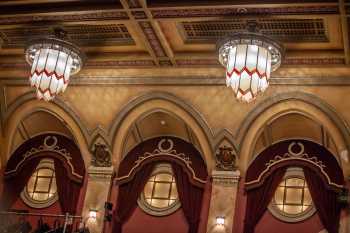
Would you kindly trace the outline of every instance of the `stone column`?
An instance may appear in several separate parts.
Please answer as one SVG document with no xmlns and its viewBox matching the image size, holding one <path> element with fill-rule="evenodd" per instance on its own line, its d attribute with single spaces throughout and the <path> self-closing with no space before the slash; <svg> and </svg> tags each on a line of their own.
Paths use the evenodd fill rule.
<svg viewBox="0 0 350 233">
<path fill-rule="evenodd" d="M 84 205 L 83 211 L 82 215 L 91 233 L 101 233 L 103 229 L 104 221 L 104 205 L 108 198 L 110 187 L 112 181 L 113 167 L 100 167 L 90 166 L 88 170 L 88 179 L 87 188 Z M 89 218 L 89 214 L 90 210 L 97 211 L 97 215 L 96 219 Z"/>
<path fill-rule="evenodd" d="M 212 190 L 210 206 L 207 229 L 207 233 L 221 233 L 225 232 L 230 233 L 232 232 L 234 215 L 235 213 L 236 197 L 238 189 L 238 184 L 240 176 L 240 172 L 238 170 L 232 171 L 213 170 L 212 175 L 213 182 L 212 183 Z M 224 225 L 216 225 L 216 217 L 224 217 L 225 221 Z"/>
</svg>

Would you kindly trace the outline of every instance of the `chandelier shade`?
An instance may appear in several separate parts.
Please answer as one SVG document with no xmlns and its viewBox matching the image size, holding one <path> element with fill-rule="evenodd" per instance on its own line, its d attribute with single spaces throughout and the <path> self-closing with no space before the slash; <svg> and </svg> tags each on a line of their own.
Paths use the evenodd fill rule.
<svg viewBox="0 0 350 233">
<path fill-rule="evenodd" d="M 239 101 L 248 103 L 254 100 L 258 95 L 266 90 L 269 84 L 270 73 L 275 70 L 280 66 L 283 55 L 283 49 L 280 44 L 265 36 L 255 33 L 241 33 L 231 35 L 218 43 L 219 60 L 222 65 L 226 67 L 226 85 L 231 87 L 233 89 L 235 96 Z"/>
<path fill-rule="evenodd" d="M 27 47 L 26 52 L 26 61 L 32 66 L 30 76 L 30 85 L 36 88 L 36 94 L 38 99 L 43 99 L 50 102 L 56 95 L 65 91 L 69 83 L 70 75 L 76 74 L 81 68 L 83 64 L 83 55 L 75 45 L 56 38 L 47 39 L 32 41 L 30 46 Z"/>
</svg>

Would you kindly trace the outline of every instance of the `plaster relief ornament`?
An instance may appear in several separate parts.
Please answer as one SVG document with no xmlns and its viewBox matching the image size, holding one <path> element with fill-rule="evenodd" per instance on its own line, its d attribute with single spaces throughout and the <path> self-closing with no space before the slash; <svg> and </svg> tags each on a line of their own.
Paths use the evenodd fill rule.
<svg viewBox="0 0 350 233">
<path fill-rule="evenodd" d="M 258 33 L 258 25 L 256 21 L 248 21 L 246 25 L 248 31 L 244 33 L 235 33 L 219 41 L 217 45 L 217 49 L 219 54 L 219 61 L 226 69 L 226 85 L 232 88 L 237 101 L 248 103 L 254 100 L 259 94 L 264 92 L 269 85 L 270 73 L 280 67 L 283 56 L 283 47 L 281 44 L 265 35 Z"/>
<path fill-rule="evenodd" d="M 101 143 L 96 143 L 95 145 L 94 143 L 93 158 L 91 164 L 96 167 L 108 167 L 112 166 L 111 160 L 111 156 L 109 151 L 106 145 Z"/>
<path fill-rule="evenodd" d="M 84 55 L 77 46 L 64 40 L 66 34 L 62 29 L 54 28 L 55 37 L 47 37 L 30 41 L 30 42 L 25 51 L 25 56 L 27 63 L 31 65 L 30 84 L 31 86 L 36 88 L 36 95 L 38 99 L 43 99 L 47 101 L 53 100 L 56 95 L 65 91 L 69 82 L 70 76 L 79 72 L 83 65 Z"/>
<path fill-rule="evenodd" d="M 225 146 L 226 145 L 219 147 L 217 152 L 216 155 L 216 166 L 218 169 L 225 170 L 234 170 L 236 166 L 236 157 L 234 153 L 233 147 Z"/>
</svg>

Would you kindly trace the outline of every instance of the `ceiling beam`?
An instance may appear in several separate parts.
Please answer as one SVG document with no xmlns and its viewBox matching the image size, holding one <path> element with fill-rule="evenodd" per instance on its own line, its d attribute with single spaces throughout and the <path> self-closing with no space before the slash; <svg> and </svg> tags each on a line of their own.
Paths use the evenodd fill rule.
<svg viewBox="0 0 350 233">
<path fill-rule="evenodd" d="M 174 52 L 173 52 L 171 47 L 162 30 L 159 24 L 156 20 L 154 20 L 152 15 L 150 11 L 147 7 L 147 3 L 146 0 L 139 0 L 140 3 L 145 14 L 150 21 L 154 31 L 160 42 L 163 49 L 168 59 L 170 59 L 171 65 L 176 65 L 176 62 L 174 58 Z"/>
<path fill-rule="evenodd" d="M 141 39 L 145 44 L 145 46 L 148 52 L 152 58 L 154 62 L 158 65 L 159 65 L 158 55 L 156 50 L 154 49 L 154 45 L 150 39 L 142 23 L 138 22 L 135 18 L 136 16 L 132 14 L 131 10 L 129 9 L 133 8 L 133 5 L 131 4 L 137 4 L 138 2 L 138 0 L 130 1 L 132 0 L 119 0 L 126 11 L 129 17 L 130 21 L 132 21 L 135 29 L 138 33 L 138 34 L 141 38 Z"/>
</svg>

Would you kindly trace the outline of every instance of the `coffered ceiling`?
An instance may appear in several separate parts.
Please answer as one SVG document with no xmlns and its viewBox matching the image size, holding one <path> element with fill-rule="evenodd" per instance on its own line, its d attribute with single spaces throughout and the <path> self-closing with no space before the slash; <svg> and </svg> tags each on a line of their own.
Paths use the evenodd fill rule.
<svg viewBox="0 0 350 233">
<path fill-rule="evenodd" d="M 6 70 L 15 68 L 24 70 L 29 68 L 24 60 L 23 50 L 28 41 L 34 38 L 53 34 L 53 30 L 58 27 L 63 28 L 68 34 L 68 39 L 81 47 L 87 54 L 87 69 L 113 68 L 138 69 L 182 68 L 197 69 L 221 68 L 217 60 L 216 47 L 217 40 L 233 32 L 240 32 L 245 31 L 245 26 L 247 22 L 253 21 L 257 22 L 262 33 L 270 36 L 282 42 L 286 49 L 286 57 L 281 68 L 295 67 L 318 66 L 347 67 L 350 61 L 348 30 L 350 7 L 350 1 L 318 0 L 272 0 L 268 1 L 214 0 L 210 1 L 198 0 L 185 1 L 145 0 L 55 0 L 48 1 L 40 0 L 9 0 L 0 2 L 0 37 L 3 43 L 0 53 L 0 70 Z M 179 76 L 187 75 L 180 71 Z"/>
<path fill-rule="evenodd" d="M 76 44 L 86 53 L 87 61 L 82 70 L 71 78 L 69 89 L 57 99 L 69 107 L 87 127 L 86 132 L 107 132 L 114 118 L 132 98 L 149 93 L 160 91 L 168 92 L 182 99 L 199 112 L 208 123 L 213 131 L 213 135 L 225 129 L 237 135 L 237 140 L 241 138 L 240 128 L 249 112 L 254 110 L 263 101 L 280 93 L 298 91 L 312 94 L 327 102 L 349 122 L 348 103 L 342 99 L 349 93 L 348 88 L 337 88 L 341 86 L 350 86 L 350 49 L 349 44 L 350 0 L 244 0 L 63 0 L 0 0 L 0 81 L 0 133 L 8 123 L 4 120 L 28 95 L 35 92 L 28 85 L 28 76 L 30 69 L 24 58 L 24 49 L 30 40 L 39 37 L 53 35 L 55 28 L 63 28 L 67 33 L 67 39 Z M 282 42 L 286 50 L 286 56 L 280 68 L 272 74 L 270 81 L 272 85 L 267 91 L 265 95 L 250 105 L 240 105 L 233 101 L 231 90 L 224 88 L 225 78 L 224 69 L 218 62 L 216 47 L 217 40 L 233 32 L 244 32 L 247 22 L 256 22 L 263 33 Z M 255 149 L 256 153 L 275 142 L 285 138 L 302 137 L 317 141 L 336 153 L 335 140 L 325 126 L 308 117 L 291 114 L 269 123 L 263 129 Z M 179 136 L 197 145 L 199 140 L 191 129 L 192 126 L 164 112 L 156 112 L 138 119 L 128 131 L 124 152 L 139 142 L 153 136 L 168 134 Z M 30 137 L 44 131 L 54 131 L 69 135 L 70 131 L 65 120 L 44 112 L 35 112 L 20 121 L 15 133 L 13 147 Z"/>
</svg>

